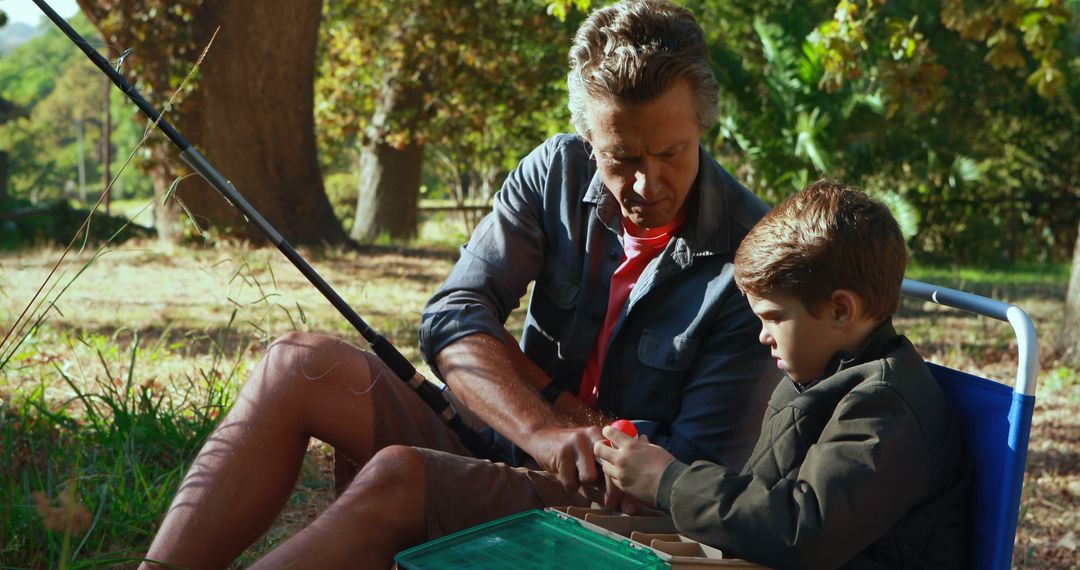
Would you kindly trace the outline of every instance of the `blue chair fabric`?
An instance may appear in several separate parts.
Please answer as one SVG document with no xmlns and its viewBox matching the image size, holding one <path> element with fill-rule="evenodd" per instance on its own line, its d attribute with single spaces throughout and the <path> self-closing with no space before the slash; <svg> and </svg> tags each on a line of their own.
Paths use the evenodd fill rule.
<svg viewBox="0 0 1080 570">
<path fill-rule="evenodd" d="M 975 568 L 992 570 L 1007 569 L 1011 565 L 1035 396 L 1018 393 L 1010 386 L 932 363 L 927 363 L 942 389 L 953 411 L 960 417 L 975 466 Z"/>
</svg>

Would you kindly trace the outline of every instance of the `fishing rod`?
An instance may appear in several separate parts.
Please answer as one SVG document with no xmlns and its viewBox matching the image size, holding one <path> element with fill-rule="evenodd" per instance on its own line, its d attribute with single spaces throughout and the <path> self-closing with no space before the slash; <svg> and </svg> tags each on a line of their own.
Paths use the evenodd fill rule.
<svg viewBox="0 0 1080 570">
<path fill-rule="evenodd" d="M 366 323 L 360 316 L 311 266 L 275 228 L 166 120 L 139 93 L 109 62 L 43 0 L 32 0 L 38 7 L 112 82 L 180 151 L 179 156 L 228 201 L 246 216 L 370 344 L 371 350 L 403 381 L 454 431 L 465 446 L 478 457 L 490 457 L 492 453 L 490 448 L 474 430 L 466 424 L 440 388 L 426 378 L 383 336 Z"/>
</svg>

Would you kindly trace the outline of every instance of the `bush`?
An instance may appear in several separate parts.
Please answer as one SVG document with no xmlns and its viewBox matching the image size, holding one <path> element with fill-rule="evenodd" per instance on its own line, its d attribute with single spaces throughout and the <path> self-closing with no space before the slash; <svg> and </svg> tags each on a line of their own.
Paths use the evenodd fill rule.
<svg viewBox="0 0 1080 570">
<path fill-rule="evenodd" d="M 50 205 L 31 205 L 29 201 L 18 199 L 7 199 L 0 202 L 0 249 L 7 250 L 43 243 L 68 244 L 83 224 L 90 211 L 73 209 L 67 202 L 55 202 Z M 91 242 L 103 242 L 115 235 L 112 242 L 119 243 L 134 237 L 150 237 L 157 234 L 154 229 L 133 224 L 124 216 L 107 216 L 99 211 L 90 222 L 89 231 Z"/>
<path fill-rule="evenodd" d="M 350 230 L 355 217 L 359 182 L 356 174 L 351 172 L 336 172 L 325 175 L 324 184 L 326 194 L 336 215 L 346 232 Z"/>
</svg>

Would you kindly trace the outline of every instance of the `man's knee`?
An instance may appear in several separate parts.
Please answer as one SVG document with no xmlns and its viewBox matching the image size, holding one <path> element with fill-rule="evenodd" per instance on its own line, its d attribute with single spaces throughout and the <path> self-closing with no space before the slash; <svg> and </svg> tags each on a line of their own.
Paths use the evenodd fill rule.
<svg viewBox="0 0 1080 570">
<path fill-rule="evenodd" d="M 372 480 L 384 485 L 392 487 L 404 487 L 411 491 L 421 491 L 423 486 L 426 482 L 426 468 L 421 453 L 413 447 L 400 445 L 392 445 L 378 451 L 370 461 L 364 470 Z"/>
<path fill-rule="evenodd" d="M 261 388 L 277 395 L 294 394 L 304 396 L 321 393 L 318 388 L 325 387 L 333 390 L 346 379 L 352 383 L 367 384 L 370 373 L 367 357 L 361 349 L 335 337 L 310 333 L 290 332 L 276 339 L 266 351 L 261 364 L 263 371 L 252 379 L 260 384 Z"/>
<path fill-rule="evenodd" d="M 354 479 L 340 499 L 346 502 L 357 501 L 362 504 L 369 504 L 371 500 L 399 503 L 409 502 L 421 505 L 426 501 L 426 467 L 420 452 L 410 446 L 394 445 L 379 450 Z"/>
</svg>

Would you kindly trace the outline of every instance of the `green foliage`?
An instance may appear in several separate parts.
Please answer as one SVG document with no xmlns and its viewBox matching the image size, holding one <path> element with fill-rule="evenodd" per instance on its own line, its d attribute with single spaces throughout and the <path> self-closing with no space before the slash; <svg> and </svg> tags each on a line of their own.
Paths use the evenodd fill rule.
<svg viewBox="0 0 1080 570">
<path fill-rule="evenodd" d="M 331 172 L 324 177 L 324 185 L 325 191 L 337 218 L 342 224 L 347 232 L 355 218 L 359 180 L 356 173 L 344 172 Z"/>
<path fill-rule="evenodd" d="M 9 193 L 36 204 L 45 201 L 77 197 L 80 150 L 85 169 L 84 176 L 89 193 L 87 200 L 96 200 L 102 188 L 101 141 L 103 105 L 108 80 L 78 52 L 62 32 L 50 25 L 45 33 L 27 42 L 0 60 L 0 96 L 16 103 L 19 111 L 15 118 L 0 126 L 0 147 L 9 152 Z M 121 96 L 114 94 L 109 98 L 114 129 L 111 140 L 114 148 L 134 149 L 142 134 L 142 127 L 133 117 L 130 106 Z M 114 195 L 144 196 L 153 191 L 148 176 L 132 168 L 114 187 Z M 73 27 L 94 41 L 93 29 L 83 16 L 72 19 Z M 122 158 L 114 151 L 115 160 Z M 112 173 L 118 170 L 114 163 Z"/>
<path fill-rule="evenodd" d="M 917 234 L 918 230 L 920 217 L 917 209 L 909 202 L 904 199 L 899 193 L 893 192 L 886 192 L 882 193 L 875 193 L 873 197 L 885 204 L 889 209 L 893 216 L 897 221 L 905 240 L 909 240 Z"/>
<path fill-rule="evenodd" d="M 61 73 L 72 62 L 72 44 L 63 33 L 50 24 L 43 23 L 47 28 L 45 33 L 23 44 L 0 59 L 0 96 L 21 107 L 28 108 L 52 92 Z M 76 30 L 90 39 L 92 45 L 100 46 L 100 40 L 93 35 L 93 28 L 84 16 L 76 16 L 69 21 Z"/>
<path fill-rule="evenodd" d="M 63 275 L 40 285 L 45 295 L 36 303 L 32 300 L 23 325 L 11 324 L 13 336 L 6 336 L 0 346 L 0 453 L 9 460 L 0 465 L 0 554 L 5 564 L 20 567 L 94 568 L 139 562 L 193 456 L 207 438 L 221 414 L 233 404 L 242 379 L 250 372 L 249 349 L 252 342 L 266 342 L 271 316 L 284 313 L 294 328 L 306 321 L 303 309 L 281 306 L 246 261 L 239 263 L 228 282 L 232 312 L 214 334 L 189 332 L 181 338 L 168 327 L 153 334 L 156 338 L 144 347 L 139 332 L 122 327 L 111 334 L 48 326 L 49 317 L 61 314 L 57 301 L 108 251 L 103 245 L 62 285 Z M 195 373 L 180 378 L 160 373 L 174 361 L 201 355 L 207 346 L 210 353 Z M 237 335 L 234 326 L 250 315 L 247 307 L 263 308 L 263 317 L 245 321 L 258 335 Z M 248 289 L 257 292 L 255 301 L 238 301 Z"/>
<path fill-rule="evenodd" d="M 1077 0 L 998 0 L 981 4 L 956 0 L 812 0 L 808 2 L 695 0 L 686 2 L 703 24 L 723 94 L 721 121 L 707 136 L 707 146 L 745 183 L 773 204 L 819 176 L 840 177 L 863 187 L 887 203 L 900 220 L 915 255 L 927 262 L 1009 264 L 1021 259 L 1064 261 L 1073 252 L 1080 196 L 1080 50 L 1080 24 Z M 479 2 L 346 0 L 325 3 L 315 100 L 320 160 L 326 172 L 353 172 L 359 146 L 377 140 L 396 146 L 424 143 L 426 197 L 483 202 L 523 154 L 547 135 L 570 128 L 564 103 L 565 53 L 586 9 L 602 3 L 589 0 L 546 0 Z M 54 30 L 0 60 L 0 95 L 19 104 L 22 116 L 0 127 L 0 146 L 10 153 L 13 195 L 34 200 L 70 196 L 78 159 L 73 121 L 82 105 L 86 148 L 96 148 L 99 137 L 97 80 L 62 63 L 72 47 Z M 191 25 L 204 0 L 111 0 L 86 4 L 90 17 L 114 45 L 137 48 L 127 67 L 145 93 L 166 92 L 193 57 L 200 41 Z M 124 102 L 114 98 L 118 148 L 130 148 L 142 130 Z M 389 109 L 384 97 L 392 84 L 420 92 L 417 105 L 392 112 L 385 124 L 375 120 Z M 325 177 L 343 212 L 352 209 L 349 184 L 332 174 Z M 150 193 L 149 178 L 132 172 L 117 189 L 130 196 Z M 86 175 L 92 186 L 100 179 L 99 160 L 89 153 Z M 90 31 L 86 18 L 73 20 L 79 31 Z"/>
<path fill-rule="evenodd" d="M 1005 0 L 976 6 L 957 0 L 930 2 L 863 0 L 816 1 L 794 4 L 779 2 L 722 2 L 705 0 L 691 3 L 705 28 L 724 95 L 720 124 L 711 145 L 749 186 L 774 203 L 820 175 L 842 178 L 861 186 L 888 203 L 904 226 L 916 254 L 927 259 L 995 264 L 1024 259 L 1068 259 L 1075 234 L 1080 168 L 1073 157 L 1080 155 L 1077 74 L 1080 64 L 1080 49 L 1067 35 L 1079 29 L 1062 1 Z"/>
<path fill-rule="evenodd" d="M 1061 366 L 1050 371 L 1042 382 L 1043 391 L 1060 394 L 1075 402 L 1080 400 L 1080 374 L 1076 369 L 1069 367 Z"/>
<path fill-rule="evenodd" d="M 573 9 L 583 13 L 587 12 L 592 3 L 591 0 L 546 0 L 548 13 L 561 21 L 565 21 L 571 14 Z"/>
<path fill-rule="evenodd" d="M 577 22 L 561 22 L 546 15 L 545 4 L 539 1 L 449 2 L 442 0 L 416 0 L 390 5 L 369 0 L 351 0 L 324 4 L 319 78 L 316 87 L 316 117 L 324 164 L 342 165 L 340 157 L 351 157 L 364 142 L 382 142 L 401 148 L 414 142 L 427 145 L 427 170 L 457 195 L 485 198 L 517 160 L 552 130 L 564 130 L 569 122 L 564 106 L 565 51 Z M 386 98 L 391 89 L 420 92 L 419 105 L 393 109 Z M 374 120 L 380 114 L 391 113 L 384 125 Z"/>
<path fill-rule="evenodd" d="M 0 399 L 0 448 L 5 459 L 0 480 L 0 530 L 0 557 L 11 566 L 89 568 L 138 561 L 140 552 L 165 511 L 189 461 L 208 436 L 221 412 L 229 407 L 236 396 L 236 379 L 216 377 L 206 384 L 193 379 L 186 391 L 168 392 L 155 379 L 151 367 L 170 357 L 174 339 L 166 335 L 144 348 L 136 332 L 133 338 L 82 336 L 66 340 L 84 345 L 103 366 L 105 373 L 88 384 L 73 363 L 49 362 L 50 354 L 37 352 L 33 343 L 16 356 L 16 362 L 44 364 L 42 372 L 51 369 L 69 396 L 58 404 L 50 397 L 46 382 L 36 383 Z M 49 498 L 61 496 L 69 485 L 77 489 L 75 504 L 61 505 L 70 509 L 86 509 L 89 525 L 66 532 L 43 517 L 34 494 Z"/>
<path fill-rule="evenodd" d="M 476 219 L 464 212 L 438 211 L 430 214 L 421 222 L 416 242 L 427 248 L 451 252 L 455 255 L 459 247 L 467 242 L 476 224 Z"/>
<path fill-rule="evenodd" d="M 205 0 L 77 0 L 82 11 L 104 40 L 103 56 L 110 59 L 119 57 L 123 50 L 131 49 L 132 53 L 124 62 L 123 73 L 147 101 L 170 101 L 173 108 L 188 102 L 185 113 L 169 115 L 170 107 L 164 104 L 158 105 L 158 111 L 168 116 L 170 123 L 183 133 L 185 127 L 183 117 L 197 105 L 197 101 L 186 101 L 197 91 L 197 75 L 188 80 L 192 65 L 210 36 L 198 37 L 194 24 Z M 139 188 L 138 192 L 126 195 L 149 196 L 154 192 L 153 181 L 149 173 L 157 171 L 159 185 L 166 184 L 171 173 L 175 173 L 170 142 L 159 137 L 147 140 L 145 150 L 140 153 L 130 176 L 138 181 L 130 184 Z M 113 97 L 121 101 L 123 110 L 112 115 L 142 121 L 125 98 Z M 134 149 L 143 132 L 139 128 L 139 136 L 126 139 L 127 144 L 119 148 Z M 121 120 L 118 134 L 132 135 Z"/>
<path fill-rule="evenodd" d="M 125 64 L 139 91 L 150 101 L 154 97 L 167 97 L 173 94 L 174 86 L 180 85 L 188 74 L 192 62 L 201 48 L 192 25 L 205 0 L 79 0 L 80 7 L 105 39 L 107 45 L 134 49 L 134 54 Z M 197 88 L 193 82 L 177 95 L 176 105 Z M 118 57 L 119 53 L 107 53 L 106 57 Z"/>
<path fill-rule="evenodd" d="M 1016 262 L 1005 266 L 991 267 L 984 263 L 977 266 L 955 265 L 933 265 L 914 260 L 907 268 L 906 277 L 1010 302 L 1019 299 L 1032 298 L 1058 300 L 1064 297 L 1069 278 L 1069 263 L 1051 263 Z M 1050 318 L 1049 314 L 1044 320 L 1036 320 L 1040 325 L 1040 337 L 1048 341 L 1052 336 L 1042 332 L 1042 328 Z"/>
<path fill-rule="evenodd" d="M 0 201 L 0 215 L 9 218 L 0 223 L 0 250 L 9 250 L 44 244 L 66 245 L 79 230 L 90 211 L 73 209 L 65 200 L 36 206 L 24 199 L 9 198 Z M 151 237 L 154 230 L 131 224 L 125 216 L 108 216 L 98 213 L 90 226 L 89 241 L 95 244 L 110 239 L 118 244 L 135 237 Z"/>
</svg>

